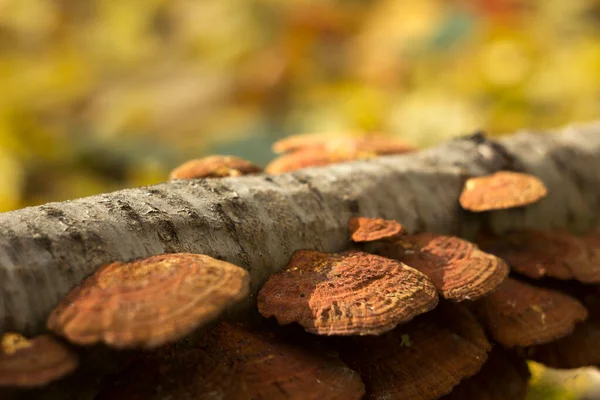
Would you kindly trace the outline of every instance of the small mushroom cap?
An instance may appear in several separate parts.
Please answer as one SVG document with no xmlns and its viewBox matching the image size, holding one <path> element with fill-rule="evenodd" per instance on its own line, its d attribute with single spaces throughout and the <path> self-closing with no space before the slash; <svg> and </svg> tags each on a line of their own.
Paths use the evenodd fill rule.
<svg viewBox="0 0 600 400">
<path fill-rule="evenodd" d="M 249 329 L 238 324 L 220 323 L 201 340 L 200 347 L 233 360 L 241 379 L 245 382 L 252 399 L 278 400 L 297 399 L 331 400 L 336 399 L 343 400 L 362 399 L 365 389 L 359 375 L 344 364 L 339 358 L 337 353 L 313 341 L 314 337 L 305 334 L 287 335 L 272 331 Z"/>
<path fill-rule="evenodd" d="M 475 310 L 488 330 L 496 341 L 506 347 L 526 347 L 550 342 L 570 334 L 573 330 L 576 323 L 584 321 L 588 316 L 588 311 L 579 301 L 559 291 L 536 287 L 512 278 L 508 278 L 493 292 L 487 296 L 478 300 L 475 305 Z"/>
<path fill-rule="evenodd" d="M 358 371 L 364 381 L 367 391 L 365 399 L 396 399 L 429 400 L 437 399 L 446 394 L 463 379 L 475 375 L 487 359 L 487 352 L 492 348 L 484 334 L 483 329 L 469 311 L 461 305 L 440 302 L 440 306 L 431 312 L 420 316 L 410 323 L 398 327 L 392 331 L 377 337 L 344 338 L 340 340 L 341 358 L 352 368 Z"/>
<path fill-rule="evenodd" d="M 279 157 L 270 162 L 265 168 L 266 173 L 275 175 L 310 167 L 315 167 L 324 166 L 332 164 L 350 161 L 360 158 L 364 158 L 368 155 L 360 155 L 353 153 L 330 152 L 319 148 L 306 148 Z"/>
<path fill-rule="evenodd" d="M 200 326 L 213 320 L 227 307 L 247 296 L 249 289 L 249 275 L 245 270 L 229 263 L 198 254 L 179 253 L 155 256 L 126 263 L 115 262 L 102 268 L 67 295 L 52 312 L 47 323 L 49 329 L 77 344 L 86 345 L 102 342 L 117 348 L 134 347 L 155 347 L 181 338 Z"/>
<path fill-rule="evenodd" d="M 258 310 L 265 317 L 275 316 L 280 324 L 298 323 L 311 333 L 323 335 L 376 335 L 393 329 L 397 324 L 409 321 L 417 315 L 429 311 L 437 305 L 438 299 L 435 289 L 427 277 L 415 270 L 397 261 L 362 252 L 349 252 L 338 254 L 330 254 L 307 250 L 300 250 L 293 255 L 286 269 L 271 276 L 258 294 Z"/>
<path fill-rule="evenodd" d="M 385 220 L 380 218 L 354 217 L 349 220 L 349 229 L 352 242 L 369 242 L 381 240 L 392 240 L 397 238 L 402 235 L 406 234 L 406 231 L 400 223 L 394 220 Z"/>
<path fill-rule="evenodd" d="M 526 360 L 513 352 L 501 348 L 497 346 L 488 354 L 488 358 L 479 373 L 463 381 L 448 395 L 441 398 L 441 400 L 465 400 L 469 399 L 484 400 L 526 400 L 529 379 L 531 375 Z"/>
<path fill-rule="evenodd" d="M 272 148 L 274 152 L 278 154 L 294 152 L 307 149 L 332 150 L 360 151 L 376 153 L 381 155 L 386 154 L 397 154 L 415 150 L 415 147 L 400 139 L 380 136 L 354 137 L 341 136 L 333 137 L 322 134 L 302 134 L 284 138 L 274 143 Z"/>
<path fill-rule="evenodd" d="M 593 235 L 582 237 L 575 236 L 565 231 L 556 230 L 552 231 L 528 230 L 510 232 L 499 236 L 479 237 L 478 242 L 483 249 L 504 259 L 510 266 L 512 270 L 533 279 L 539 279 L 545 276 L 565 280 L 573 279 L 586 283 L 600 283 L 600 241 L 596 242 L 597 238 Z"/>
<path fill-rule="evenodd" d="M 541 180 L 534 176 L 522 173 L 507 171 L 500 171 L 493 174 L 486 176 L 471 178 L 467 180 L 460 196 L 459 202 L 464 209 L 476 212 L 513 208 L 528 205 L 536 202 L 543 198 L 547 195 L 547 188 Z"/>
<path fill-rule="evenodd" d="M 600 322 L 592 320 L 577 324 L 571 334 L 553 342 L 527 348 L 526 351 L 527 358 L 553 368 L 566 369 L 570 369 L 600 365 Z"/>
<path fill-rule="evenodd" d="M 262 168 L 251 163 L 243 159 L 233 156 L 214 155 L 199 159 L 195 159 L 188 161 L 171 171 L 169 178 L 170 180 L 179 179 L 212 178 L 234 177 L 262 172 Z"/>
<path fill-rule="evenodd" d="M 61 378 L 75 370 L 78 365 L 78 357 L 65 346 L 48 335 L 44 335 L 28 340 L 16 333 L 7 333 L 2 337 L 0 349 L 0 386 L 23 387 L 29 387 L 42 386 Z"/>
<path fill-rule="evenodd" d="M 456 302 L 467 300 L 473 300 L 492 292 L 507 277 L 509 269 L 505 262 L 496 256 L 483 252 L 474 244 L 456 237 L 439 235 L 428 233 L 406 235 L 394 242 L 382 244 L 377 250 L 378 254 L 398 260 L 420 271 L 429 277 L 441 296 L 448 300 Z"/>
</svg>

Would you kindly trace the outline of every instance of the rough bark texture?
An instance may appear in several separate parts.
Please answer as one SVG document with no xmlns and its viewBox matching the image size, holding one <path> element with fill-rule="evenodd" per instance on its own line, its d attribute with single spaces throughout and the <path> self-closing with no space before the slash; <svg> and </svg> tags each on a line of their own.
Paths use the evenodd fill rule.
<svg viewBox="0 0 600 400">
<path fill-rule="evenodd" d="M 256 293 L 269 275 L 284 267 L 295 249 L 338 251 L 349 246 L 347 224 L 350 217 L 359 215 L 397 219 L 411 232 L 424 230 L 471 236 L 485 220 L 493 230 L 502 231 L 515 227 L 565 227 L 577 232 L 600 226 L 600 123 L 568 127 L 552 136 L 521 132 L 496 142 L 487 141 L 478 135 L 449 142 L 423 152 L 305 170 L 277 176 L 252 176 L 214 180 L 177 181 L 154 186 L 120 191 L 62 203 L 53 203 L 0 214 L 0 332 L 15 330 L 31 334 L 42 330 L 49 311 L 68 290 L 102 265 L 117 260 L 125 261 L 166 252 L 191 252 L 208 254 L 246 268 L 252 276 L 252 294 Z M 500 169 L 514 169 L 532 173 L 543 179 L 549 190 L 549 196 L 538 204 L 526 208 L 476 215 L 462 211 L 457 203 L 465 178 L 489 173 Z M 254 304 L 254 295 L 240 309 Z"/>
</svg>

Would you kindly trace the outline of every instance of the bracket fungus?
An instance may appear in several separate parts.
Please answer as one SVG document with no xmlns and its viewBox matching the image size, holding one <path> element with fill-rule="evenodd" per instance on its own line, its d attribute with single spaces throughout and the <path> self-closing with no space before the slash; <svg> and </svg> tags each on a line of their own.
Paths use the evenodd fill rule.
<svg viewBox="0 0 600 400">
<path fill-rule="evenodd" d="M 120 374 L 104 388 L 97 400 L 135 400 L 184 399 L 245 400 L 249 399 L 262 400 L 360 400 L 366 390 L 360 376 L 344 364 L 335 352 L 313 341 L 314 337 L 306 334 L 289 336 L 283 333 L 262 328 L 253 329 L 236 323 L 221 322 L 205 332 L 199 343 L 191 348 L 173 348 L 147 355 Z"/>
<path fill-rule="evenodd" d="M 342 149 L 354 151 L 361 151 L 383 155 L 388 154 L 398 154 L 416 150 L 415 147 L 400 139 L 381 136 L 365 136 L 361 137 L 339 136 L 332 137 L 327 135 L 319 134 L 300 134 L 287 137 L 279 140 L 273 144 L 272 149 L 276 154 L 290 153 L 306 149 L 322 149 L 332 151 Z"/>
<path fill-rule="evenodd" d="M 441 302 L 439 307 L 429 313 L 419 316 L 413 321 L 380 336 L 339 338 L 340 356 L 349 366 L 359 372 L 365 384 L 367 393 L 364 399 L 396 399 L 429 400 L 437 399 L 451 391 L 461 380 L 472 376 L 478 372 L 487 359 L 487 353 L 491 348 L 482 328 L 472 314 L 464 306 Z M 410 338 L 410 346 L 407 343 L 406 337 Z"/>
<path fill-rule="evenodd" d="M 7 333 L 2 336 L 0 344 L 0 386 L 19 387 L 31 387 L 42 386 L 61 378 L 74 371 L 78 365 L 78 357 L 64 345 L 50 336 L 44 335 L 29 340 L 16 333 Z"/>
<path fill-rule="evenodd" d="M 507 348 L 516 347 L 526 347 L 550 342 L 570 334 L 577 323 L 584 321 L 588 316 L 588 310 L 576 299 L 556 290 L 536 287 L 512 278 L 508 278 L 499 286 L 497 290 L 475 302 L 474 310 L 496 341 Z"/>
<path fill-rule="evenodd" d="M 352 217 L 349 222 L 348 228 L 351 236 L 351 240 L 356 243 L 377 241 L 380 240 L 393 240 L 407 233 L 406 231 L 400 223 L 394 220 L 385 220 L 380 218 Z"/>
<path fill-rule="evenodd" d="M 547 195 L 547 189 L 543 182 L 538 178 L 532 175 L 523 173 L 508 171 L 500 171 L 493 174 L 485 176 L 471 178 L 466 181 L 459 199 L 460 204 L 464 209 L 475 212 L 480 212 L 493 210 L 506 209 L 528 205 L 536 202 L 543 198 Z"/>
<path fill-rule="evenodd" d="M 86 345 L 102 342 L 117 348 L 136 347 L 152 348 L 178 339 L 188 334 L 196 328 L 213 320 L 227 307 L 247 296 L 249 292 L 249 275 L 245 270 L 232 264 L 199 254 L 178 253 L 155 256 L 126 263 L 117 262 L 104 266 L 80 285 L 71 290 L 52 312 L 47 323 L 49 329 L 77 344 Z"/>
<path fill-rule="evenodd" d="M 551 231 L 531 230 L 509 232 L 500 236 L 483 235 L 478 239 L 478 243 L 484 250 L 503 258 L 510 266 L 513 271 L 533 279 L 539 279 L 545 276 L 563 280 L 577 280 L 584 283 L 600 283 L 600 259 L 597 254 L 600 248 L 592 235 L 579 237 L 564 231 L 555 230 Z"/>
<path fill-rule="evenodd" d="M 263 329 L 250 329 L 239 324 L 220 323 L 201 340 L 200 347 L 205 348 L 216 354 L 222 354 L 232 360 L 237 369 L 240 378 L 245 382 L 252 399 L 277 400 L 295 399 L 310 400 L 346 400 L 361 399 L 365 390 L 364 385 L 358 374 L 349 368 L 341 361 L 336 353 L 313 341 L 314 337 L 304 334 L 287 337 L 283 334 Z"/>
<path fill-rule="evenodd" d="M 474 300 L 491 292 L 507 277 L 509 270 L 505 262 L 496 256 L 481 251 L 476 245 L 458 237 L 437 235 L 430 233 L 420 233 L 422 234 L 406 235 L 393 242 L 380 244 L 377 249 L 377 253 L 383 256 L 398 260 L 420 271 L 429 277 L 441 296 L 448 300 L 456 302 L 467 300 Z"/>
<path fill-rule="evenodd" d="M 488 358 L 478 374 L 463 381 L 448 395 L 443 397 L 442 400 L 523 400 L 527 397 L 528 382 L 531 375 L 526 360 L 518 356 L 516 353 L 496 347 L 488 354 Z"/>
<path fill-rule="evenodd" d="M 272 161 L 264 170 L 269 174 L 279 174 L 309 167 L 322 166 L 331 164 L 375 157 L 382 155 L 399 154 L 414 151 L 414 147 L 396 139 L 383 137 L 369 137 L 357 138 L 347 137 L 329 138 L 325 136 L 309 135 L 299 135 L 274 143 L 273 148 L 276 153 L 285 153 Z"/>
<path fill-rule="evenodd" d="M 298 323 L 310 333 L 325 335 L 376 335 L 390 330 L 400 323 L 407 322 L 417 315 L 431 310 L 437 305 L 438 299 L 435 289 L 427 277 L 416 270 L 397 261 L 366 253 L 354 251 L 337 254 L 331 254 L 308 250 L 300 250 L 295 252 L 286 268 L 270 277 L 258 294 L 258 310 L 265 317 L 274 316 L 280 324 Z"/>
<path fill-rule="evenodd" d="M 181 179 L 210 178 L 235 177 L 245 175 L 258 173 L 262 173 L 262 168 L 246 160 L 233 156 L 214 155 L 203 158 L 190 160 L 172 170 L 169 177 L 170 180 Z"/>
</svg>

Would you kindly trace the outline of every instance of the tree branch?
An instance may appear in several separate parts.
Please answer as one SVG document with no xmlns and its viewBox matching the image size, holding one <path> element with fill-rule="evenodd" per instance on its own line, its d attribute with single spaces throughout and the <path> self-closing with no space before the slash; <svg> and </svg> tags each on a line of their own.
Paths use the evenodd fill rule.
<svg viewBox="0 0 600 400">
<path fill-rule="evenodd" d="M 41 331 L 50 310 L 67 291 L 103 264 L 118 260 L 126 261 L 166 252 L 189 252 L 202 253 L 237 264 L 249 270 L 253 280 L 252 289 L 254 295 L 269 275 L 285 266 L 294 250 L 305 248 L 336 252 L 348 247 L 347 221 L 356 215 L 398 219 L 410 231 L 429 231 L 471 236 L 485 220 L 496 232 L 518 227 L 564 227 L 577 232 L 600 226 L 600 122 L 588 125 L 568 127 L 551 136 L 522 132 L 494 143 L 477 135 L 449 142 L 422 152 L 317 168 L 276 176 L 249 176 L 216 180 L 175 181 L 154 186 L 120 191 L 62 203 L 56 203 L 0 214 L 0 332 L 15 330 L 31 334 Z M 465 178 L 507 168 L 530 172 L 541 178 L 549 188 L 549 197 L 530 207 L 481 215 L 468 214 L 459 208 L 458 199 Z M 256 301 L 253 297 L 240 306 L 246 309 Z"/>
</svg>

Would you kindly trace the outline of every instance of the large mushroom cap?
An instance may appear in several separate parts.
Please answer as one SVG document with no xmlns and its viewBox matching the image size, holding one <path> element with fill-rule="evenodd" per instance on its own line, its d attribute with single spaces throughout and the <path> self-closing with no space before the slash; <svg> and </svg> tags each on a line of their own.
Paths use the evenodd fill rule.
<svg viewBox="0 0 600 400">
<path fill-rule="evenodd" d="M 172 170 L 169 177 L 171 180 L 178 179 L 211 178 L 233 177 L 262 172 L 262 168 L 251 163 L 243 159 L 233 156 L 214 155 L 203 158 L 190 160 Z"/>
<path fill-rule="evenodd" d="M 600 258 L 597 253 L 600 248 L 597 244 L 595 236 L 578 237 L 567 232 L 556 230 L 552 231 L 525 230 L 511 232 L 498 236 L 488 236 L 479 238 L 478 242 L 483 249 L 504 258 L 514 271 L 534 279 L 538 279 L 545 276 L 565 280 L 574 279 L 586 283 L 600 283 Z"/>
<path fill-rule="evenodd" d="M 393 240 L 406 233 L 406 231 L 400 223 L 394 220 L 386 220 L 379 218 L 354 217 L 350 219 L 348 228 L 351 236 L 351 240 L 358 243 L 363 242 L 369 242 L 381 240 Z"/>
<path fill-rule="evenodd" d="M 464 209 L 476 212 L 504 209 L 518 207 L 528 205 L 536 202 L 543 198 L 547 195 L 547 188 L 541 180 L 534 176 L 528 174 L 508 171 L 500 171 L 493 174 L 486 176 L 471 178 L 467 180 L 460 196 L 459 202 Z"/>
<path fill-rule="evenodd" d="M 393 329 L 397 324 L 408 321 L 417 315 L 432 309 L 437 305 L 438 298 L 434 287 L 426 276 L 411 268 L 397 261 L 361 252 L 349 252 L 338 254 L 330 254 L 307 250 L 300 250 L 293 255 L 286 269 L 271 276 L 258 294 L 258 307 L 261 314 L 266 317 L 275 316 L 280 324 L 298 323 L 311 333 L 327 335 L 354 335 L 379 334 Z"/>
<path fill-rule="evenodd" d="M 275 175 L 310 167 L 326 166 L 331 164 L 345 162 L 360 158 L 364 158 L 355 153 L 330 152 L 319 148 L 307 148 L 290 153 L 285 154 L 271 161 L 265 168 L 265 172 Z"/>
<path fill-rule="evenodd" d="M 277 400 L 297 399 L 302 400 L 344 400 L 361 399 L 365 391 L 364 386 L 358 374 L 349 368 L 339 359 L 338 355 L 325 347 L 317 345 L 309 335 L 294 335 L 290 337 L 265 330 L 251 330 L 238 324 L 221 323 L 211 330 L 201 342 L 201 347 L 215 354 L 221 354 L 232 360 L 236 366 L 240 378 L 245 382 L 252 399 Z"/>
<path fill-rule="evenodd" d="M 488 358 L 479 373 L 463 381 L 448 395 L 443 397 L 442 400 L 523 400 L 527 397 L 528 382 L 531 375 L 526 361 L 515 353 L 496 347 L 488 354 Z"/>
<path fill-rule="evenodd" d="M 279 400 L 358 400 L 364 395 L 365 389 L 359 375 L 344 364 L 334 352 L 314 342 L 310 335 L 289 335 L 271 331 L 252 329 L 236 324 L 222 322 L 207 331 L 196 348 L 173 349 L 148 355 L 122 373 L 104 389 L 97 400 L 156 400 L 163 399 L 246 400 L 250 399 Z"/>
<path fill-rule="evenodd" d="M 88 345 L 101 341 L 115 347 L 153 347 L 181 338 L 199 326 L 213 320 L 227 307 L 245 297 L 249 291 L 249 275 L 245 270 L 229 263 L 214 259 L 205 255 L 181 253 L 155 256 L 126 263 L 115 262 L 102 268 L 67 295 L 52 312 L 48 320 L 48 328 L 77 344 Z"/>
<path fill-rule="evenodd" d="M 553 342 L 528 348 L 526 354 L 528 358 L 553 368 L 569 369 L 600 365 L 600 322 L 593 320 L 578 323 L 571 334 Z"/>
<path fill-rule="evenodd" d="M 586 308 L 576 299 L 558 291 L 536 287 L 509 277 L 492 293 L 476 302 L 475 309 L 494 339 L 505 347 L 525 347 L 550 342 L 570 334 L 577 323 L 585 320 L 588 315 Z"/>
<path fill-rule="evenodd" d="M 482 328 L 471 314 L 463 306 L 441 302 L 436 310 L 418 317 L 413 321 L 381 336 L 354 338 L 345 338 L 340 344 L 342 359 L 359 372 L 365 384 L 367 391 L 365 399 L 401 399 L 422 400 L 437 399 L 446 394 L 463 379 L 472 376 L 479 371 L 487 358 L 487 352 L 492 348 L 485 336 Z"/>
<path fill-rule="evenodd" d="M 28 340 L 17 333 L 7 333 L 2 337 L 0 345 L 0 386 L 25 387 L 32 387 L 45 385 L 74 371 L 78 365 L 78 357 L 65 346 L 48 335 L 44 335 Z"/>
<path fill-rule="evenodd" d="M 245 383 L 237 374 L 236 368 L 231 361 L 222 356 L 214 356 L 199 348 L 187 348 L 189 349 L 171 350 L 146 355 L 120 373 L 111 381 L 104 385 L 94 400 L 156 400 L 171 399 L 192 400 L 196 399 L 209 400 L 246 400 L 251 398 Z"/>
<path fill-rule="evenodd" d="M 509 269 L 505 262 L 497 257 L 482 251 L 475 245 L 465 240 L 456 237 L 439 235 L 427 233 L 412 235 L 406 235 L 394 242 L 382 244 L 377 251 L 381 255 L 398 260 L 420 271 L 429 277 L 441 296 L 449 300 L 457 302 L 476 299 L 494 290 L 508 275 Z"/>
</svg>

